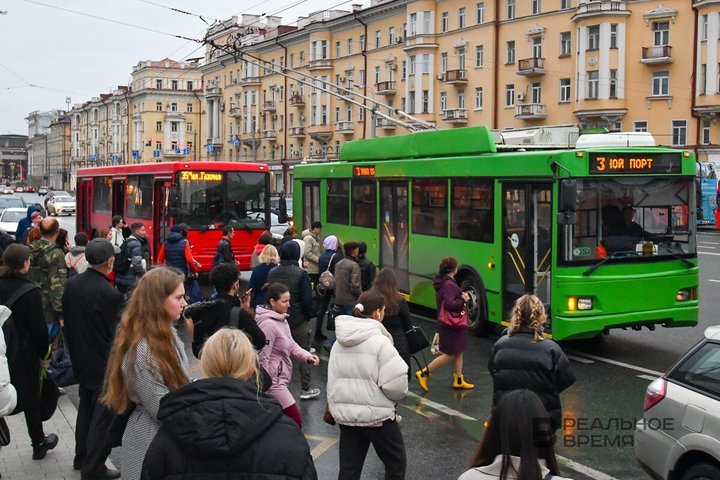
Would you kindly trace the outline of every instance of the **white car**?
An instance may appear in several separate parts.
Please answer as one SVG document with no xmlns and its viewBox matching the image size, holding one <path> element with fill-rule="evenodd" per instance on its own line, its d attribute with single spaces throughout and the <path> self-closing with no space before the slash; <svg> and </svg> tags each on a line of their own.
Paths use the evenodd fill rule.
<svg viewBox="0 0 720 480">
<path fill-rule="evenodd" d="M 62 213 L 66 213 L 69 215 L 75 212 L 76 207 L 76 203 L 75 198 L 68 196 L 61 196 L 55 195 L 48 200 L 47 205 L 47 210 L 49 215 L 58 215 Z"/>
<path fill-rule="evenodd" d="M 7 195 L 11 195 L 15 193 L 14 190 L 14 188 L 9 186 L 3 186 L 1 187 L 0 188 L 0 194 Z"/>
<path fill-rule="evenodd" d="M 13 236 L 15 236 L 17 225 L 20 220 L 27 217 L 27 208 L 11 207 L 5 209 L 0 216 L 0 229 Z"/>
</svg>

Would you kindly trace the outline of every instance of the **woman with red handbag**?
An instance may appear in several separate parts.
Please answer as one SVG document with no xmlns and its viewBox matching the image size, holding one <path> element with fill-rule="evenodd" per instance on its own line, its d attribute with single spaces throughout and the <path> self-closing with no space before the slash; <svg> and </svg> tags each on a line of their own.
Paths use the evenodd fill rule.
<svg viewBox="0 0 720 480">
<path fill-rule="evenodd" d="M 425 368 L 418 370 L 415 374 L 422 389 L 429 392 L 428 378 L 433 371 L 452 361 L 454 367 L 453 382 L 453 389 L 472 389 L 475 385 L 466 381 L 462 372 L 463 366 L 463 354 L 467 348 L 469 336 L 466 307 L 469 296 L 466 292 L 462 292 L 454 278 L 457 271 L 457 260 L 452 257 L 446 257 L 440 261 L 438 274 L 433 281 L 433 285 L 436 291 L 436 297 L 440 343 L 439 349 L 442 354 L 437 357 Z"/>
</svg>

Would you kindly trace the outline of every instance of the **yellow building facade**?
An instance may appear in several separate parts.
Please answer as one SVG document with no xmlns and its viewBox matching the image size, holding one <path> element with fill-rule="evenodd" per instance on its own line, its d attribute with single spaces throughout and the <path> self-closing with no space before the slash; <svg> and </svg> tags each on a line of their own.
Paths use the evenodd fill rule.
<svg viewBox="0 0 720 480">
<path fill-rule="evenodd" d="M 335 158 L 345 140 L 404 133 L 406 129 L 370 111 L 380 111 L 410 123 L 414 121 L 392 112 L 399 110 L 442 128 L 482 124 L 498 129 L 570 124 L 586 128 L 651 132 L 659 144 L 695 148 L 700 158 L 720 162 L 720 57 L 718 46 L 720 31 L 720 0 L 703 0 L 692 3 L 682 0 L 491 0 L 467 2 L 463 0 L 379 1 L 364 9 L 353 5 L 353 12 L 321 11 L 299 19 L 297 27 L 282 27 L 278 18 L 260 19 L 251 15 L 230 19 L 208 32 L 215 45 L 208 48 L 202 70 L 206 104 L 201 134 L 206 158 L 268 162 L 277 174 L 273 188 L 288 191 L 293 164 Z"/>
</svg>

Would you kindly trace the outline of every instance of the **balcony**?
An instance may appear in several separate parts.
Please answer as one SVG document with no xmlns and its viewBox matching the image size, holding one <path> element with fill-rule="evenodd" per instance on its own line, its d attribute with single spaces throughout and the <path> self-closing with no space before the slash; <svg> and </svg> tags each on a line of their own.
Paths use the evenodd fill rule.
<svg viewBox="0 0 720 480">
<path fill-rule="evenodd" d="M 395 81 L 385 81 L 381 82 L 375 84 L 375 90 L 378 95 L 395 95 L 396 91 Z"/>
<path fill-rule="evenodd" d="M 530 120 L 545 119 L 547 115 L 546 112 L 545 105 L 538 103 L 528 103 L 530 104 L 516 105 L 516 112 L 514 117 L 517 119 Z"/>
<path fill-rule="evenodd" d="M 453 124 L 467 124 L 468 120 L 467 115 L 467 109 L 463 108 L 458 108 L 454 109 L 448 109 L 443 112 L 443 121 Z"/>
<path fill-rule="evenodd" d="M 307 69 L 311 71 L 316 70 L 327 70 L 333 68 L 331 59 L 315 59 L 310 61 Z"/>
<path fill-rule="evenodd" d="M 272 101 L 264 101 L 263 106 L 262 108 L 263 112 L 269 112 L 274 113 L 276 110 L 276 102 L 271 100 Z"/>
<path fill-rule="evenodd" d="M 351 91 L 347 89 L 338 87 L 337 89 L 336 87 L 336 93 L 345 100 L 352 99 L 352 95 L 353 96 Z"/>
<path fill-rule="evenodd" d="M 276 141 L 277 139 L 277 130 L 273 129 L 269 129 L 267 130 L 263 130 L 262 133 L 262 139 L 265 140 L 272 141 Z"/>
<path fill-rule="evenodd" d="M 331 124 L 323 123 L 316 124 L 308 126 L 307 132 L 313 140 L 320 142 L 322 144 L 326 144 L 333 137 L 334 133 L 333 128 Z"/>
<path fill-rule="evenodd" d="M 353 134 L 355 130 L 355 124 L 351 121 L 345 121 L 341 122 L 335 122 L 335 132 L 342 134 Z"/>
<path fill-rule="evenodd" d="M 644 64 L 659 64 L 672 63 L 671 49 L 672 47 L 668 45 L 661 45 L 663 46 L 642 47 L 642 55 L 640 62 Z"/>
<path fill-rule="evenodd" d="M 418 35 L 413 35 L 406 39 L 405 45 L 402 49 L 407 52 L 412 50 L 426 48 L 436 49 L 440 47 L 436 40 L 435 35 L 429 34 L 416 34 Z"/>
<path fill-rule="evenodd" d="M 377 117 L 375 123 L 376 128 L 383 130 L 395 130 L 397 125 L 389 120 L 385 118 L 379 117 Z"/>
<path fill-rule="evenodd" d="M 243 77 L 241 80 L 241 86 L 245 87 L 252 86 L 260 86 L 261 82 L 261 77 L 249 76 L 247 77 Z"/>
<path fill-rule="evenodd" d="M 533 57 L 533 58 L 522 59 L 518 61 L 518 66 L 517 75 L 526 76 L 536 76 L 545 74 L 544 58 Z"/>
<path fill-rule="evenodd" d="M 468 83 L 466 74 L 466 70 L 447 70 L 444 75 L 444 82 L 448 84 L 453 84 L 464 85 Z"/>
<path fill-rule="evenodd" d="M 243 109 L 238 106 L 234 106 L 229 108 L 229 116 L 232 117 L 241 117 Z"/>
<path fill-rule="evenodd" d="M 630 11 L 625 9 L 625 0 L 597 0 L 585 1 L 579 0 L 576 8 L 576 12 L 572 19 L 575 22 L 585 18 L 590 18 L 598 16 L 606 16 L 604 15 L 617 16 L 630 15 Z"/>
<path fill-rule="evenodd" d="M 289 102 L 290 100 L 290 105 L 296 107 L 304 107 L 305 105 L 304 97 L 299 94 L 295 94 L 290 97 Z"/>
<path fill-rule="evenodd" d="M 305 127 L 301 126 L 291 126 L 293 127 L 289 127 L 288 132 L 289 137 L 296 138 L 304 138 L 305 136 Z"/>
</svg>

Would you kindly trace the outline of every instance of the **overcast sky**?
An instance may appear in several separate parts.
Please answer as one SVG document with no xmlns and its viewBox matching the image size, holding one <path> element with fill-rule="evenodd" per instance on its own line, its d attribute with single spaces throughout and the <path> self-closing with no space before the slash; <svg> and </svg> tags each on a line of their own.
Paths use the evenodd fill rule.
<svg viewBox="0 0 720 480">
<path fill-rule="evenodd" d="M 204 52 L 198 43 L 175 38 L 170 35 L 201 39 L 208 27 L 199 17 L 171 11 L 170 7 L 201 16 L 209 23 L 245 13 L 282 16 L 282 24 L 296 25 L 297 18 L 318 10 L 333 9 L 350 10 L 353 3 L 364 3 L 356 0 L 269 0 L 0 0 L 0 11 L 8 12 L 0 17 L 0 133 L 27 134 L 26 115 L 35 110 L 67 109 L 66 97 L 71 97 L 71 104 L 80 103 L 129 83 L 132 67 L 142 60 L 160 60 L 167 57 L 177 60 L 202 56 Z"/>
</svg>

